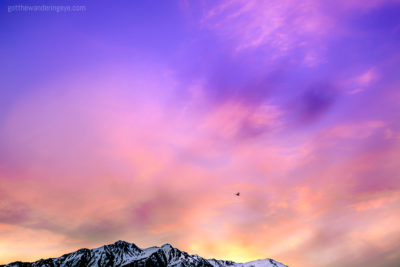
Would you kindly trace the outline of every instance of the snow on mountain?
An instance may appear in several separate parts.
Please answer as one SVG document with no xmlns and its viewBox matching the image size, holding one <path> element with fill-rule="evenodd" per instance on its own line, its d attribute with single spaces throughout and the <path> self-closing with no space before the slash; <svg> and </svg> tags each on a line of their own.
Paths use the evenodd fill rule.
<svg viewBox="0 0 400 267">
<path fill-rule="evenodd" d="M 260 260 L 244 263 L 237 263 L 230 261 L 219 260 L 211 259 L 207 260 L 197 255 L 191 255 L 173 247 L 169 243 L 159 247 L 153 247 L 141 249 L 134 244 L 123 241 L 118 241 L 113 244 L 107 245 L 97 248 L 91 250 L 84 248 L 57 258 L 42 259 L 32 263 L 16 262 L 5 265 L 0 265 L 0 267 L 87 267 L 101 267 L 105 266 L 110 267 L 118 266 L 125 267 L 186 267 L 190 266 L 199 267 L 287 267 L 287 266 L 271 259 Z"/>
<path fill-rule="evenodd" d="M 228 267 L 226 266 L 235 267 L 289 267 L 281 263 L 271 259 L 266 259 L 253 261 L 245 263 L 236 263 L 231 261 L 227 261 L 211 259 L 207 261 L 213 266 L 216 267 Z"/>
</svg>

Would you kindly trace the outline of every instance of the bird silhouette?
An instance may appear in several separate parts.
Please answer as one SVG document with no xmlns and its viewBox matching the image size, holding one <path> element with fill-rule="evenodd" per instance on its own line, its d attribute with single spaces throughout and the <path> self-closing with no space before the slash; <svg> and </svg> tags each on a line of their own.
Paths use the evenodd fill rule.
<svg viewBox="0 0 400 267">
<path fill-rule="evenodd" d="M 240 192 L 238 192 L 234 195 L 239 196 L 240 196 Z"/>
</svg>

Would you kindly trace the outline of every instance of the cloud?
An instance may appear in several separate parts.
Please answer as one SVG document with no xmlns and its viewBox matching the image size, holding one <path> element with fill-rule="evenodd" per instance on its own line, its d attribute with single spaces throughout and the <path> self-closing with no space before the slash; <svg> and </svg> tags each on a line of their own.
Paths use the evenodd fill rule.
<svg viewBox="0 0 400 267">
<path fill-rule="evenodd" d="M 332 84 L 325 82 L 323 83 L 317 83 L 313 85 L 304 92 L 301 97 L 299 101 L 299 116 L 301 121 L 305 123 L 313 122 L 321 118 L 324 114 L 328 112 L 335 103 L 338 96 L 336 89 Z"/>
<path fill-rule="evenodd" d="M 0 223 L 9 224 L 13 224 L 20 225 L 25 223 L 29 221 L 30 219 L 31 211 L 28 206 L 23 204 L 23 203 L 14 202 L 8 198 L 4 198 L 4 194 L 0 203 Z"/>
<path fill-rule="evenodd" d="M 291 50 L 295 46 L 308 45 L 308 42 L 317 36 L 323 36 L 332 26 L 331 18 L 320 11 L 321 2 L 315 1 L 308 1 L 294 4 L 289 1 L 271 1 L 259 2 L 237 1 L 226 1 L 211 8 L 202 20 L 204 24 L 214 30 L 222 36 L 235 40 L 237 50 L 265 46 L 273 49 L 275 53 L 281 54 Z"/>
<path fill-rule="evenodd" d="M 94 247 L 120 239 L 134 242 L 143 247 L 169 242 L 180 248 L 206 257 L 225 258 L 242 261 L 271 257 L 292 266 L 333 266 L 394 265 L 398 259 L 395 249 L 399 243 L 399 155 L 400 147 L 398 115 L 398 54 L 394 36 L 378 27 L 368 32 L 369 25 L 362 20 L 361 27 L 355 21 L 368 18 L 387 1 L 304 1 L 300 3 L 273 0 L 253 2 L 245 1 L 202 2 L 197 10 L 191 9 L 190 20 L 202 16 L 202 22 L 183 20 L 178 32 L 190 29 L 193 33 L 177 39 L 174 53 L 165 53 L 163 42 L 144 48 L 119 45 L 101 45 L 101 51 L 110 56 L 105 68 L 86 66 L 94 55 L 83 54 L 75 66 L 77 74 L 64 70 L 51 82 L 49 74 L 16 94 L 0 117 L 0 261 L 52 256 L 84 247 Z M 149 52 L 157 54 L 144 60 L 133 55 Z M 187 12 L 193 4 L 186 1 L 180 8 Z M 65 45 L 66 56 L 74 55 L 69 47 Z M 9 88 L 17 88 L 17 83 L 10 82 Z M 120 40 L 132 41 L 125 34 Z M 27 62 L 26 68 L 37 68 Z"/>
<path fill-rule="evenodd" d="M 365 72 L 353 78 L 348 82 L 347 81 L 347 86 L 352 88 L 354 88 L 347 92 L 349 94 L 354 94 L 359 93 L 363 91 L 367 88 L 371 86 L 371 84 L 377 81 L 379 77 L 376 70 L 373 67 Z"/>
</svg>

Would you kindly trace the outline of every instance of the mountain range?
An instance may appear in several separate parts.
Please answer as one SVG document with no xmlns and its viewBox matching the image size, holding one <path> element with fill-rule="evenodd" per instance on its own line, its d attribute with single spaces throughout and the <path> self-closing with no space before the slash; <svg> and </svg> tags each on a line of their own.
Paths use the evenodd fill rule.
<svg viewBox="0 0 400 267">
<path fill-rule="evenodd" d="M 0 267 L 87 267 L 112 267 L 116 266 L 131 267 L 188 267 L 190 266 L 199 267 L 288 267 L 283 264 L 271 259 L 258 260 L 245 263 L 238 263 L 231 261 L 211 259 L 205 259 L 197 255 L 192 255 L 173 247 L 169 243 L 159 247 L 151 247 L 144 249 L 139 248 L 135 244 L 122 241 L 118 241 L 113 244 L 105 245 L 101 247 L 92 249 L 83 248 L 71 253 L 69 253 L 57 258 L 42 259 L 32 263 L 24 262 L 15 262 L 5 265 L 0 265 Z"/>
</svg>

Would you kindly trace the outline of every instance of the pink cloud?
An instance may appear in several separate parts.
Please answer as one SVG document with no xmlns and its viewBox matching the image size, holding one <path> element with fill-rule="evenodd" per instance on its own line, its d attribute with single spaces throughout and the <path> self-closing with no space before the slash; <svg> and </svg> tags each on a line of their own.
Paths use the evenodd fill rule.
<svg viewBox="0 0 400 267">
<path fill-rule="evenodd" d="M 0 184 L 11 203 L 20 203 L 10 213 L 8 206 L 0 208 L 1 231 L 10 231 L 2 245 L 12 242 L 18 247 L 5 250 L 10 255 L 16 255 L 14 251 L 27 249 L 35 243 L 53 257 L 55 252 L 72 250 L 84 246 L 98 246 L 116 239 L 124 239 L 146 246 L 167 242 L 206 257 L 227 258 L 242 261 L 265 257 L 275 258 L 290 265 L 303 266 L 325 266 L 330 263 L 346 261 L 350 251 L 358 257 L 363 256 L 373 243 L 387 251 L 398 243 L 398 227 L 391 228 L 391 238 L 377 228 L 396 222 L 397 214 L 389 215 L 398 203 L 395 178 L 398 171 L 398 139 L 385 132 L 388 127 L 393 127 L 390 122 L 370 119 L 353 123 L 348 122 L 292 133 L 286 131 L 285 110 L 271 102 L 253 106 L 237 100 L 226 101 L 207 110 L 198 111 L 197 107 L 203 100 L 201 87 L 193 87 L 193 97 L 182 113 L 168 103 L 168 94 L 162 96 L 154 103 L 152 87 L 161 84 L 171 92 L 175 86 L 174 82 L 146 78 L 119 76 L 117 89 L 113 86 L 117 81 L 100 81 L 83 93 L 78 89 L 87 85 L 79 79 L 79 88 L 67 94 L 45 91 L 35 96 L 26 96 L 12 109 L 2 130 L 10 152 L 9 169 L 23 161 L 24 168 L 4 171 L 0 175 Z M 132 84 L 138 87 L 152 79 L 147 92 L 139 90 L 132 93 L 125 85 Z M 353 240 L 361 236 L 360 227 L 373 233 L 366 236 L 367 247 Z M 36 255 L 34 251 L 26 254 L 26 259 L 34 259 Z M 367 219 L 377 211 L 380 218 Z M 380 177 L 379 186 L 373 183 L 376 176 Z M 242 193 L 240 199 L 234 195 L 238 190 Z M 2 259 L 16 259 L 5 255 Z"/>
<path fill-rule="evenodd" d="M 226 1 L 214 7 L 204 16 L 203 23 L 226 38 L 230 38 L 234 39 L 237 45 L 235 49 L 240 50 L 254 47 L 265 46 L 275 49 L 278 53 L 283 54 L 294 47 L 307 45 L 311 42 L 316 41 L 315 36 L 323 36 L 332 28 L 333 24 L 332 18 L 320 11 L 321 2 L 315 1 L 309 1 L 298 3 L 287 1 L 268 1 L 264 2 L 234 1 Z"/>
</svg>

